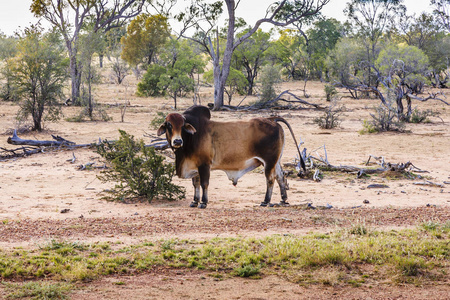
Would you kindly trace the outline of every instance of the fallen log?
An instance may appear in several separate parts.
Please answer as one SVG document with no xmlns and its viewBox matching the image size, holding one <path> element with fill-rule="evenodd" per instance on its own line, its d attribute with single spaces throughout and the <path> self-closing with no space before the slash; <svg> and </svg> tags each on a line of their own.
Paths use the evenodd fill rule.
<svg viewBox="0 0 450 300">
<path fill-rule="evenodd" d="M 51 136 L 55 139 L 50 141 L 50 140 L 44 141 L 23 139 L 17 136 L 17 133 L 15 129 L 12 137 L 8 137 L 7 142 L 8 144 L 17 145 L 23 145 L 35 147 L 56 147 L 65 146 L 78 148 L 79 147 L 87 147 L 92 145 L 90 144 L 82 144 L 78 145 L 75 143 L 67 140 L 59 136 L 55 136 L 53 135 Z"/>
<path fill-rule="evenodd" d="M 59 136 L 52 135 L 53 140 L 35 140 L 23 139 L 18 136 L 15 129 L 12 136 L 7 138 L 8 144 L 23 146 L 15 149 L 7 149 L 0 146 L 0 160 L 10 159 L 18 157 L 23 157 L 38 153 L 42 153 L 46 150 L 61 150 L 59 149 L 71 150 L 79 148 L 94 147 L 103 141 L 99 139 L 98 143 L 82 144 L 77 144 L 71 141 L 69 141 Z M 151 144 L 145 145 L 145 147 L 152 147 L 158 150 L 164 150 L 170 148 L 168 143 L 165 139 L 157 138 L 151 141 Z M 70 159 L 71 163 L 75 163 L 76 158 L 74 154 L 72 159 Z"/>
</svg>

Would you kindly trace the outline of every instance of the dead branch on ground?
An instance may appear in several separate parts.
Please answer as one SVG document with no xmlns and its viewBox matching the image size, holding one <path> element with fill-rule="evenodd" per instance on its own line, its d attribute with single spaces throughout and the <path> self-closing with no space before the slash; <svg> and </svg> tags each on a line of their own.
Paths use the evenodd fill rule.
<svg viewBox="0 0 450 300">
<path fill-rule="evenodd" d="M 39 153 L 44 153 L 45 151 L 62 150 L 72 150 L 80 148 L 88 148 L 95 147 L 97 143 L 83 144 L 76 144 L 75 142 L 69 141 L 59 136 L 52 135 L 53 140 L 35 140 L 23 139 L 18 136 L 16 131 L 14 131 L 12 137 L 8 137 L 7 141 L 9 144 L 22 146 L 22 147 L 11 149 L 0 147 L 0 160 L 2 160 L 20 157 L 24 157 Z M 153 147 L 157 150 L 164 150 L 170 147 L 168 143 L 164 138 L 153 137 L 151 144 L 144 146 L 149 147 Z M 69 161 L 73 164 L 76 160 L 75 153 Z M 98 144 L 102 143 L 102 139 L 99 139 Z"/>
<path fill-rule="evenodd" d="M 366 163 L 367 167 L 373 158 L 380 167 L 378 168 L 364 168 L 348 165 L 332 165 L 328 160 L 326 147 L 325 145 L 312 151 L 316 156 L 311 153 L 307 156 L 304 148 L 303 152 L 303 158 L 308 168 L 313 171 L 315 169 L 313 177 L 314 181 L 321 181 L 317 170 L 326 171 L 335 171 L 356 174 L 358 178 L 371 174 L 379 174 L 390 171 L 404 174 L 408 174 L 411 172 L 415 172 L 422 173 L 427 172 L 416 167 L 409 161 L 405 163 L 395 163 L 385 162 L 383 155 L 379 157 L 373 155 L 369 155 L 369 159 Z M 294 165 L 297 171 L 301 171 L 300 164 L 300 160 L 296 157 Z M 323 148 L 324 156 L 320 155 L 317 151 Z M 284 164 L 288 166 L 292 166 L 292 164 Z"/>
</svg>

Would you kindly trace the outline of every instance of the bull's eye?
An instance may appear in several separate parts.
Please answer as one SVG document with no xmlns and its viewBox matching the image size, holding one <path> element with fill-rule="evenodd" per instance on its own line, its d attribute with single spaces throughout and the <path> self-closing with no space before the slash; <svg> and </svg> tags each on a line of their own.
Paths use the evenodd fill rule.
<svg viewBox="0 0 450 300">
<path fill-rule="evenodd" d="M 170 132 L 172 130 L 172 126 L 171 123 L 167 123 L 166 127 Z"/>
</svg>

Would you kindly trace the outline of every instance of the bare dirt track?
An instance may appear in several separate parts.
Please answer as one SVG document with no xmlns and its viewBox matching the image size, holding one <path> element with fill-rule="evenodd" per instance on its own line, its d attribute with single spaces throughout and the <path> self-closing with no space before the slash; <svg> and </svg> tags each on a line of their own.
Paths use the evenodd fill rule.
<svg viewBox="0 0 450 300">
<path fill-rule="evenodd" d="M 190 180 L 174 179 L 187 189 L 187 199 L 175 202 L 160 200 L 150 203 L 114 203 L 103 200 L 101 192 L 111 186 L 97 180 L 98 170 L 78 170 L 77 166 L 91 162 L 101 165 L 98 155 L 91 149 L 51 151 L 24 158 L 0 160 L 0 249 L 34 248 L 53 239 L 87 242 L 108 241 L 135 244 L 150 240 L 177 238 L 200 240 L 216 237 L 262 237 L 275 234 L 301 235 L 310 232 L 327 232 L 342 229 L 362 221 L 373 229 L 385 230 L 414 227 L 428 221 L 443 222 L 450 220 L 450 198 L 449 189 L 450 173 L 450 108 L 438 102 L 416 103 L 421 110 L 432 109 L 440 113 L 440 118 L 431 118 L 431 123 L 406 125 L 407 133 L 358 134 L 364 120 L 378 103 L 376 99 L 354 100 L 343 98 L 340 102 L 347 107 L 340 127 L 333 130 L 321 130 L 312 120 L 323 112 L 310 109 L 249 112 L 212 112 L 212 118 L 216 120 L 232 120 L 277 114 L 286 118 L 309 152 L 325 145 L 330 163 L 362 167 L 370 155 L 384 156 L 386 161 L 394 163 L 410 161 L 416 166 L 430 173 L 420 174 L 426 178 L 409 179 L 386 176 L 374 176 L 358 180 L 354 174 L 326 173 L 322 182 L 289 177 L 290 188 L 288 192 L 290 207 L 266 208 L 258 207 L 265 194 L 265 179 L 260 169 L 244 176 L 235 188 L 222 172 L 213 172 L 210 185 L 210 202 L 206 210 L 187 208 L 193 194 Z M 218 281 L 201 271 L 187 270 L 157 269 L 136 276 L 106 277 L 90 283 L 79 284 L 70 297 L 76 299 L 233 299 L 449 299 L 450 284 L 415 287 L 411 285 L 402 286 L 383 283 L 358 288 L 347 286 L 328 287 L 320 285 L 301 286 L 290 282 L 283 277 L 272 275 L 256 280 L 228 277 Z M 171 112 L 172 100 L 136 98 L 132 87 L 104 84 L 97 87 L 97 99 L 102 105 L 130 102 L 124 122 L 120 122 L 120 109 L 116 106 L 104 107 L 113 120 L 109 122 L 70 122 L 46 123 L 46 132 L 22 134 L 22 138 L 48 140 L 53 133 L 80 144 L 95 142 L 99 138 L 118 139 L 118 129 L 122 129 L 140 139 L 147 132 L 156 132 L 148 126 L 158 111 Z M 15 115 L 18 107 L 8 102 L 0 102 L 0 133 L 16 127 Z M 310 82 L 307 87 L 310 102 L 325 105 L 322 83 Z M 287 164 L 293 161 L 297 150 L 288 134 L 282 161 Z M 80 108 L 64 107 L 65 118 L 76 115 Z M 9 134 L 2 134 L 0 138 L 0 147 L 11 148 L 16 147 L 5 143 Z M 212 101 L 211 91 L 204 90 L 202 104 Z M 184 99 L 179 103 L 182 110 L 192 105 L 192 100 Z M 439 183 L 442 187 L 415 184 L 426 180 Z M 296 90 L 296 83 L 286 83 L 282 89 Z M 385 184 L 387 188 L 367 188 L 371 184 Z M 274 192 L 272 202 L 279 202 L 279 194 Z M 77 159 L 74 164 L 69 161 L 74 153 Z M 317 209 L 305 209 L 308 202 Z M 319 209 L 329 204 L 332 209 Z M 117 286 L 118 280 L 126 284 Z M 0 285 L 0 297 L 4 293 Z"/>
</svg>

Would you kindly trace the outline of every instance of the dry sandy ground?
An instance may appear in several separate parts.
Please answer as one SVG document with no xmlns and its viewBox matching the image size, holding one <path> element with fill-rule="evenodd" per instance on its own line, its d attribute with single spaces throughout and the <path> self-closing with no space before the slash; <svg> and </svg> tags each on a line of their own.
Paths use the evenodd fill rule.
<svg viewBox="0 0 450 300">
<path fill-rule="evenodd" d="M 5 159 L 0 162 L 0 248 L 35 247 L 52 239 L 77 240 L 85 242 L 118 240 L 132 244 L 147 240 L 175 237 L 198 239 L 232 236 L 261 236 L 279 233 L 301 234 L 312 231 L 329 231 L 361 221 L 375 228 L 411 227 L 426 221 L 446 221 L 450 219 L 450 158 L 450 107 L 436 101 L 415 104 L 421 109 L 432 109 L 440 113 L 440 118 L 431 118 L 432 122 L 425 124 L 407 124 L 407 133 L 358 134 L 364 119 L 370 119 L 369 113 L 379 104 L 377 100 L 352 100 L 345 98 L 339 101 L 347 107 L 340 128 L 322 131 L 312 120 L 323 113 L 312 109 L 252 112 L 212 112 L 212 119 L 225 121 L 277 114 L 286 118 L 305 147 L 316 156 L 325 155 L 322 146 L 326 146 L 328 160 L 335 165 L 350 165 L 362 167 L 370 155 L 383 156 L 387 162 L 396 163 L 411 161 L 418 168 L 429 171 L 424 179 L 409 179 L 375 176 L 358 180 L 354 174 L 327 173 L 321 182 L 296 178 L 289 178 L 290 189 L 288 193 L 291 208 L 262 208 L 258 206 L 265 194 L 265 178 L 260 169 L 244 176 L 235 188 L 222 171 L 213 172 L 210 184 L 210 202 L 206 210 L 191 209 L 187 207 L 193 195 L 190 180 L 174 180 L 187 188 L 187 199 L 175 202 L 157 201 L 150 203 L 112 203 L 101 199 L 101 192 L 112 185 L 100 182 L 97 178 L 99 170 L 78 171 L 78 165 L 94 162 L 98 166 L 103 165 L 97 154 L 89 149 L 47 152 L 24 158 Z M 369 288 L 306 286 L 290 283 L 281 277 L 269 276 L 259 280 L 229 278 L 218 282 L 199 271 L 154 270 L 134 277 L 106 278 L 82 286 L 72 294 L 73 299 L 234 299 L 345 299 L 446 299 L 450 293 L 449 285 L 424 287 L 379 285 Z M 143 99 L 134 96 L 132 87 L 103 84 L 96 89 L 96 97 L 101 104 L 131 103 L 126 112 L 124 122 L 120 122 L 120 110 L 116 107 L 107 108 L 107 113 L 114 119 L 109 122 L 91 122 L 75 123 L 62 120 L 57 123 L 47 123 L 45 132 L 22 134 L 21 138 L 45 140 L 51 139 L 50 133 L 78 143 L 91 143 L 101 139 L 118 139 L 118 129 L 122 129 L 138 138 L 157 131 L 149 126 L 157 111 L 172 112 L 172 101 L 168 99 Z M 16 127 L 15 114 L 18 108 L 10 103 L 0 101 L 0 133 Z M 310 82 L 307 87 L 308 101 L 325 105 L 322 83 Z M 297 152 L 292 139 L 286 129 L 286 144 L 282 163 L 292 163 Z M 330 210 L 308 210 L 300 209 L 307 203 L 317 206 L 332 205 Z M 64 107 L 64 117 L 77 115 L 79 107 Z M 192 100 L 183 99 L 179 102 L 180 112 L 192 104 Z M 210 89 L 202 93 L 203 104 L 212 101 Z M 6 143 L 8 133 L 0 136 L 0 147 L 15 148 Z M 426 179 L 444 187 L 416 185 Z M 298 88 L 295 83 L 288 83 L 282 88 L 294 90 Z M 388 188 L 367 188 L 371 184 L 386 184 Z M 271 199 L 277 203 L 280 198 L 278 190 Z M 122 286 L 114 285 L 119 280 L 127 283 Z M 76 158 L 75 164 L 69 161 L 74 154 Z M 446 91 L 448 101 L 450 92 Z"/>
</svg>

